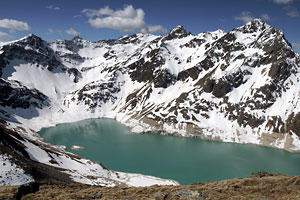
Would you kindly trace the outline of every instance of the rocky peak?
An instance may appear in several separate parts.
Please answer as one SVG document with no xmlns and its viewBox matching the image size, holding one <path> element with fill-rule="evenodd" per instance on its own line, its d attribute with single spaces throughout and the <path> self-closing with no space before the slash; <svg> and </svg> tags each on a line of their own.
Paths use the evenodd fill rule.
<svg viewBox="0 0 300 200">
<path fill-rule="evenodd" d="M 137 34 L 132 34 L 134 35 L 128 35 L 130 36 L 127 35 L 119 38 L 118 41 L 119 43 L 123 44 L 136 43 L 140 42 L 139 38 Z"/>
<path fill-rule="evenodd" d="M 239 32 L 244 34 L 248 36 L 247 37 L 252 39 L 253 43 L 256 48 L 263 49 L 266 53 L 265 55 L 269 58 L 265 60 L 272 60 L 272 63 L 279 60 L 277 59 L 280 58 L 294 58 L 295 54 L 292 50 L 291 44 L 287 41 L 285 37 L 283 32 L 280 30 L 275 29 L 274 27 L 264 22 L 260 19 L 255 19 L 241 27 L 238 28 L 233 30 L 232 32 L 236 31 L 235 33 Z M 270 58 L 273 57 L 273 59 Z"/>
<path fill-rule="evenodd" d="M 6 56 L 13 58 L 17 55 L 19 56 L 18 59 L 24 59 L 26 56 L 29 60 L 31 58 L 29 57 L 34 57 L 33 55 L 37 53 L 38 54 L 48 55 L 49 56 L 53 54 L 53 51 L 48 47 L 48 43 L 41 38 L 33 34 L 29 34 L 29 35 L 21 39 L 10 43 L 4 47 L 6 54 Z"/>
<path fill-rule="evenodd" d="M 232 30 L 235 31 L 239 31 L 245 34 L 253 34 L 262 32 L 266 30 L 269 30 L 273 32 L 276 32 L 275 28 L 274 28 L 266 23 L 260 19 L 253 19 L 253 20 L 242 26 Z"/>
<path fill-rule="evenodd" d="M 262 26 L 266 24 L 264 21 L 259 18 L 256 18 L 246 24 L 247 25 L 251 24 L 257 26 L 257 27 Z"/>
<path fill-rule="evenodd" d="M 167 36 L 167 40 L 178 39 L 185 37 L 188 35 L 186 31 L 182 25 L 178 25 L 178 26 L 172 29 Z"/>
<path fill-rule="evenodd" d="M 33 34 L 29 34 L 29 35 L 25 37 L 18 41 L 16 42 L 19 44 L 24 45 L 28 45 L 34 48 L 35 49 L 46 46 L 46 42 L 39 37 Z"/>
<path fill-rule="evenodd" d="M 29 34 L 22 39 L 24 40 L 42 40 L 42 39 L 34 34 Z"/>
<path fill-rule="evenodd" d="M 287 46 L 292 46 L 286 40 L 282 31 L 276 29 L 270 25 L 266 23 L 260 19 L 255 19 L 240 27 L 234 29 L 225 35 L 220 39 L 219 43 L 224 43 L 239 46 L 238 48 L 235 48 L 235 50 L 240 50 L 248 48 L 256 48 L 261 49 L 267 52 L 271 52 L 275 53 L 274 48 L 274 44 L 279 44 L 279 46 L 286 48 L 290 48 Z M 232 47 L 226 50 L 233 51 Z"/>
<path fill-rule="evenodd" d="M 80 41 L 84 39 L 82 38 L 78 35 L 77 35 L 73 37 L 72 41 Z"/>
<path fill-rule="evenodd" d="M 83 48 L 84 44 L 85 41 L 81 37 L 77 35 L 78 36 L 76 36 L 70 40 L 55 41 L 58 43 L 60 43 L 65 46 L 65 48 L 75 53 L 77 53 L 80 48 Z"/>
</svg>

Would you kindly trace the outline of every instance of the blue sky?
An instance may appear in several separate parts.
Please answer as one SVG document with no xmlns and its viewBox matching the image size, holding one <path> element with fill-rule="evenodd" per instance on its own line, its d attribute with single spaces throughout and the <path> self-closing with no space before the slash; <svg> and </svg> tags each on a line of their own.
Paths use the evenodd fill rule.
<svg viewBox="0 0 300 200">
<path fill-rule="evenodd" d="M 0 41 L 7 41 L 20 38 L 31 33 L 35 34 L 48 41 L 59 39 L 71 39 L 75 35 L 79 35 L 85 39 L 95 41 L 106 39 L 117 38 L 123 35 L 139 32 L 147 32 L 157 34 L 163 34 L 178 25 L 183 25 L 186 29 L 194 34 L 221 29 L 225 31 L 229 31 L 234 28 L 242 25 L 254 18 L 261 18 L 269 24 L 278 29 L 283 30 L 288 41 L 293 44 L 294 49 L 300 52 L 300 0 L 201 0 L 2 0 L 0 6 Z"/>
</svg>

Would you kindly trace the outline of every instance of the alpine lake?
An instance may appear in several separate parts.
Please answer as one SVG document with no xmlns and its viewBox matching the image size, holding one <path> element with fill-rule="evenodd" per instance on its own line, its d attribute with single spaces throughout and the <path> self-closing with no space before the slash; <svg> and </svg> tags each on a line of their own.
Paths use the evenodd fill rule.
<svg viewBox="0 0 300 200">
<path fill-rule="evenodd" d="M 67 151 L 74 153 L 88 159 L 102 163 L 106 167 L 113 170 L 132 173 L 137 173 L 175 180 L 182 184 L 189 184 L 199 182 L 216 181 L 240 177 L 247 177 L 256 172 L 265 171 L 271 173 L 278 173 L 290 175 L 300 175 L 300 153 L 292 153 L 282 150 L 259 146 L 242 144 L 212 142 L 193 138 L 184 138 L 154 134 L 132 134 L 128 128 L 114 120 L 110 119 L 89 119 L 73 123 L 60 124 L 55 127 L 47 128 L 43 128 L 39 133 L 45 140 L 45 141 L 55 145 L 65 145 Z M 84 147 L 80 150 L 76 150 L 73 145 Z"/>
</svg>

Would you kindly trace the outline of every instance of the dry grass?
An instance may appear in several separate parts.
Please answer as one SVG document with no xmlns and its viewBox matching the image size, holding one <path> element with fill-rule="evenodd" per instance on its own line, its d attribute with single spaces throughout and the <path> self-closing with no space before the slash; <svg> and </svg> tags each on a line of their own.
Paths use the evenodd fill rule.
<svg viewBox="0 0 300 200">
<path fill-rule="evenodd" d="M 232 200 L 255 199 L 265 200 L 272 199 L 282 199 L 287 200 L 296 199 L 300 200 L 300 177 L 296 177 L 281 175 L 269 175 L 262 177 L 252 177 L 240 179 L 233 179 L 216 182 L 200 183 L 183 186 L 162 186 L 140 187 L 125 187 L 120 186 L 111 188 L 107 187 L 91 186 L 80 184 L 64 184 L 52 183 L 42 184 L 38 192 L 27 195 L 21 199 L 110 199 L 159 199 L 203 199 L 207 200 L 214 199 L 228 199 Z M 0 199 L 13 197 L 17 187 L 0 187 Z"/>
<path fill-rule="evenodd" d="M 6 199 L 13 198 L 17 188 L 14 186 L 1 186 L 0 189 L 0 199 L 3 200 L 1 199 Z"/>
</svg>

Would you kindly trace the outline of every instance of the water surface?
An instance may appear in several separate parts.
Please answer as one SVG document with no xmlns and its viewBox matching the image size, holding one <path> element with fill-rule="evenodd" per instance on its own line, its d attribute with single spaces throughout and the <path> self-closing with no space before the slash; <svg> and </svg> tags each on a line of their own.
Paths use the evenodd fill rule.
<svg viewBox="0 0 300 200">
<path fill-rule="evenodd" d="M 67 145 L 67 150 L 86 158 L 100 162 L 109 169 L 126 172 L 138 173 L 176 180 L 183 184 L 187 184 L 204 181 L 214 181 L 239 177 L 248 177 L 252 172 L 265 171 L 272 173 L 280 173 L 292 175 L 300 175 L 300 154 L 295 153 L 291 153 L 281 150 L 258 146 L 227 143 L 221 143 L 205 141 L 193 138 L 183 138 L 150 134 L 139 135 L 131 133 L 128 128 L 114 120 L 108 119 L 91 119 L 68 124 L 60 124 L 55 127 L 42 129 L 39 134 L 48 142 L 57 145 Z M 81 150 L 72 150 L 71 145 L 78 145 L 85 148 Z"/>
</svg>

